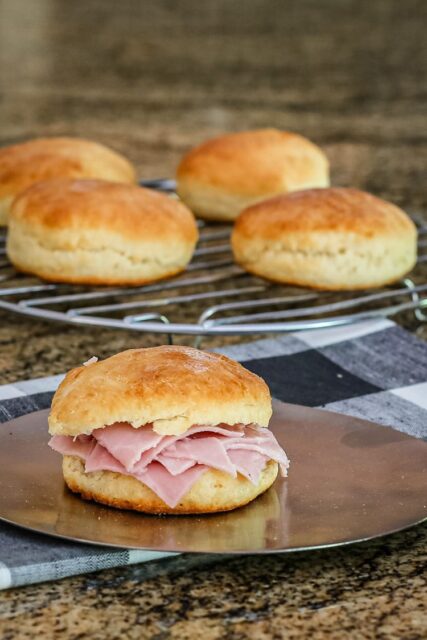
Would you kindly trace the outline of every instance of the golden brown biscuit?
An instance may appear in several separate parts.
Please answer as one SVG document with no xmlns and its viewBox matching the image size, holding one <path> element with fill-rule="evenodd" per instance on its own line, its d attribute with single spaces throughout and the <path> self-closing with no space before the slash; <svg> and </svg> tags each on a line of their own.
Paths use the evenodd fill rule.
<svg viewBox="0 0 427 640">
<path fill-rule="evenodd" d="M 112 423 L 125 421 L 137 427 L 150 422 L 157 433 L 164 435 L 179 435 L 195 424 L 217 424 L 256 423 L 263 428 L 267 426 L 272 413 L 270 392 L 264 381 L 238 363 L 222 355 L 206 352 L 189 347 L 163 346 L 145 349 L 133 349 L 125 351 L 99 362 L 70 370 L 54 395 L 49 421 L 50 434 L 74 436 L 81 434 L 89 434 L 95 429 Z"/>
<path fill-rule="evenodd" d="M 232 246 L 235 259 L 247 271 L 274 281 L 328 290 L 362 289 L 382 286 L 396 281 L 412 269 L 416 262 L 417 248 L 417 233 L 415 225 L 400 208 L 365 192 L 348 188 L 329 188 L 308 190 L 273 198 L 248 208 L 241 213 L 236 222 L 232 235 Z"/>
<path fill-rule="evenodd" d="M 177 188 L 179 196 L 199 217 L 212 220 L 234 220 L 242 209 L 254 203 L 278 194 L 315 187 L 325 187 L 329 185 L 329 166 L 325 155 L 318 147 L 304 137 L 293 133 L 271 129 L 264 129 L 224 135 L 208 141 L 193 149 L 181 160 L 177 172 Z"/>
<path fill-rule="evenodd" d="M 192 213 L 181 203 L 165 195 L 135 186 L 97 180 L 77 180 L 57 179 L 38 183 L 25 191 L 15 199 L 11 209 L 7 249 L 8 256 L 17 269 L 51 281 L 87 284 L 142 284 L 176 274 L 183 270 L 191 258 L 198 236 L 197 227 Z"/>
<path fill-rule="evenodd" d="M 75 138 L 60 137 L 58 138 L 42 138 L 6 147 L 0 149 L 0 225 L 6 225 L 11 204 L 15 196 L 31 185 L 38 182 L 53 178 L 96 178 L 125 183 L 136 183 L 135 169 L 127 159 L 105 146 L 88 140 Z"/>
</svg>

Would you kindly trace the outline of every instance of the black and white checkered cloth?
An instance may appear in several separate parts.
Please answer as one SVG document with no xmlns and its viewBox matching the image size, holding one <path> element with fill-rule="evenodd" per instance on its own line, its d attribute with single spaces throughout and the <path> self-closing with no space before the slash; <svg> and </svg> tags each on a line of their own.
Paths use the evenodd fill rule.
<svg viewBox="0 0 427 640">
<path fill-rule="evenodd" d="M 362 323 L 338 329 L 304 332 L 225 348 L 220 351 L 239 361 L 266 380 L 274 397 L 286 402 L 322 408 L 359 417 L 390 426 L 414 436 L 427 439 L 427 343 L 422 342 L 389 320 Z M 117 550 L 62 541 L 27 532 L 0 522 L 0 588 L 45 581 L 106 568 L 156 560 L 145 566 L 150 575 L 157 571 L 163 572 L 178 562 L 195 562 L 187 557 L 159 561 L 170 554 L 132 550 Z M 5 422 L 24 414 L 49 407 L 52 395 L 62 377 L 56 376 L 0 386 L 0 422 Z"/>
</svg>

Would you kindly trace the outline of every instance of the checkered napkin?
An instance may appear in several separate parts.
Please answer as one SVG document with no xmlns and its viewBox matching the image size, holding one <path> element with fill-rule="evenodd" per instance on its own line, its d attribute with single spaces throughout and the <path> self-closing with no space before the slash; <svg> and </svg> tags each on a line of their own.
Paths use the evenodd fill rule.
<svg viewBox="0 0 427 640">
<path fill-rule="evenodd" d="M 287 402 L 322 408 L 367 419 L 390 426 L 414 436 L 427 439 L 427 343 L 423 342 L 388 320 L 361 323 L 347 327 L 298 333 L 225 348 L 220 351 L 239 361 L 266 380 L 275 398 Z M 0 588 L 29 584 L 102 569 L 150 561 L 143 567 L 148 576 L 167 571 L 179 564 L 202 563 L 204 558 L 135 550 L 117 550 L 68 542 L 35 534 L 0 523 Z M 62 377 L 57 376 L 0 386 L 0 423 L 28 413 L 49 407 L 52 395 Z"/>
</svg>

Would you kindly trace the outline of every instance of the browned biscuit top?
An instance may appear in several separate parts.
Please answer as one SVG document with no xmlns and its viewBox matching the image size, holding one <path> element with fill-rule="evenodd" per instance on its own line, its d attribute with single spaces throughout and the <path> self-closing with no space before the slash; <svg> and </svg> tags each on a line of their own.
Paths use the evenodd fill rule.
<svg viewBox="0 0 427 640">
<path fill-rule="evenodd" d="M 59 137 L 57 138 L 41 138 L 6 147 L 0 149 L 0 197 L 5 197 L 16 194 L 32 184 L 39 181 L 57 177 L 80 178 L 78 177 L 101 178 L 121 182 L 132 183 L 136 181 L 135 169 L 127 159 L 105 146 L 88 140 L 76 138 Z"/>
<path fill-rule="evenodd" d="M 329 188 L 325 189 L 312 189 L 279 196 L 263 201 L 244 210 L 237 219 L 233 235 L 236 241 L 258 238 L 268 240 L 276 240 L 290 233 L 307 234 L 321 232 L 348 232 L 368 238 L 376 236 L 385 236 L 416 232 L 415 226 L 408 216 L 398 207 L 377 197 L 353 188 Z"/>
<path fill-rule="evenodd" d="M 152 239 L 157 241 L 172 242 L 179 238 L 192 243 L 197 239 L 197 228 L 192 214 L 183 204 L 163 194 L 133 185 L 97 180 L 78 180 L 56 179 L 38 183 L 29 188 L 15 199 L 11 212 L 11 224 L 20 223 L 33 230 L 47 234 L 56 231 L 78 232 L 83 229 L 87 231 L 107 231 L 136 242 L 141 237 L 146 241 Z"/>
<path fill-rule="evenodd" d="M 319 175 L 327 174 L 328 162 L 322 151 L 314 144 L 298 134 L 272 129 L 263 129 L 223 135 L 207 141 L 187 153 L 181 161 L 177 170 L 178 181 L 185 180 L 232 192 L 237 192 L 241 195 L 256 197 L 266 192 L 285 190 L 300 182 L 311 182 Z"/>
<path fill-rule="evenodd" d="M 230 424 L 255 422 L 262 426 L 267 426 L 271 413 L 271 398 L 269 390 L 264 381 L 238 363 L 222 355 L 204 352 L 190 347 L 172 346 L 161 346 L 153 348 L 127 350 L 100 362 L 77 368 L 69 372 L 55 394 L 49 419 L 49 427 L 52 434 L 74 435 L 89 433 L 95 428 L 122 421 L 131 422 L 135 427 L 153 422 L 153 427 L 158 433 L 179 435 L 195 424 Z"/>
</svg>

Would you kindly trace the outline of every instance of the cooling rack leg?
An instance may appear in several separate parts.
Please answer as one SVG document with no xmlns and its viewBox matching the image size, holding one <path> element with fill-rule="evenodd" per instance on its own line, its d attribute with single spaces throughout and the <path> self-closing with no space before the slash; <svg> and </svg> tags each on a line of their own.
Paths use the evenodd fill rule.
<svg viewBox="0 0 427 640">
<path fill-rule="evenodd" d="M 404 285 L 408 288 L 411 293 L 411 297 L 413 302 L 418 304 L 422 301 L 417 291 L 415 291 L 415 283 L 409 278 L 404 278 L 403 281 Z M 421 306 L 414 309 L 414 314 L 416 319 L 420 322 L 427 322 L 427 314 L 422 310 Z"/>
</svg>

